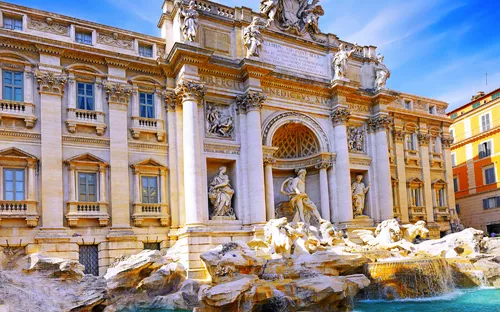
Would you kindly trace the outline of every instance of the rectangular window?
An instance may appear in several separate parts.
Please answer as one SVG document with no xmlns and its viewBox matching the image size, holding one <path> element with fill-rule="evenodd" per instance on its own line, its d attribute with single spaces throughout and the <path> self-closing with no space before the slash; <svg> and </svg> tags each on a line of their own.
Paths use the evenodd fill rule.
<svg viewBox="0 0 500 312">
<path fill-rule="evenodd" d="M 158 250 L 162 249 L 159 247 L 161 247 L 159 242 L 150 242 L 148 243 L 143 243 L 144 245 L 144 250 Z"/>
<path fill-rule="evenodd" d="M 452 153 L 454 154 L 451 154 L 451 157 L 452 167 L 455 167 L 457 165 L 456 162 L 456 154 Z"/>
<path fill-rule="evenodd" d="M 78 173 L 79 185 L 79 202 L 96 202 L 97 178 L 97 173 Z"/>
<path fill-rule="evenodd" d="M 13 101 L 19 102 L 23 102 L 24 93 L 23 90 L 23 72 L 16 72 L 4 70 L 3 73 L 3 99 Z"/>
<path fill-rule="evenodd" d="M 460 214 L 460 205 L 458 204 L 456 204 L 455 209 L 456 213 L 459 214 Z"/>
<path fill-rule="evenodd" d="M 158 192 L 157 181 L 157 177 L 147 177 L 143 176 L 142 179 L 142 203 L 158 203 Z"/>
<path fill-rule="evenodd" d="M 416 137 L 415 139 L 416 134 L 413 133 L 408 135 L 407 144 L 407 149 L 410 150 L 416 150 Z"/>
<path fill-rule="evenodd" d="M 492 100 L 497 99 L 495 98 L 500 98 L 500 92 L 496 93 L 492 95 Z"/>
<path fill-rule="evenodd" d="M 4 169 L 4 199 L 10 201 L 20 201 L 25 200 L 25 169 Z"/>
<path fill-rule="evenodd" d="M 405 109 L 411 110 L 412 108 L 411 102 L 410 100 L 406 100 L 405 99 L 404 104 Z"/>
<path fill-rule="evenodd" d="M 83 32 L 77 31 L 75 34 L 75 41 L 78 43 L 80 43 L 88 45 L 92 45 L 92 33 L 90 32 Z"/>
<path fill-rule="evenodd" d="M 454 177 L 456 178 L 453 178 L 454 192 L 458 192 L 459 190 L 459 182 L 458 177 Z"/>
<path fill-rule="evenodd" d="M 413 188 L 415 189 L 411 189 L 412 205 L 413 206 L 417 207 L 421 206 L 421 204 L 420 189 L 418 188 Z"/>
<path fill-rule="evenodd" d="M 438 153 L 437 154 L 441 153 L 441 138 L 439 137 L 435 137 L 434 142 L 433 149 L 434 153 Z"/>
<path fill-rule="evenodd" d="M 438 191 L 439 197 L 439 203 L 438 203 L 440 207 L 444 207 L 446 206 L 445 195 L 445 190 L 443 188 Z"/>
<path fill-rule="evenodd" d="M 491 141 L 487 141 L 480 144 L 479 143 L 478 150 L 478 155 L 480 159 L 491 156 Z"/>
<path fill-rule="evenodd" d="M 429 114 L 435 114 L 436 112 L 436 107 L 434 106 L 429 106 Z"/>
<path fill-rule="evenodd" d="M 154 111 L 153 93 L 145 93 L 141 92 L 139 95 L 140 115 L 140 117 L 149 118 L 155 118 Z"/>
<path fill-rule="evenodd" d="M 145 57 L 152 57 L 153 55 L 153 53 L 152 46 L 144 45 L 139 45 L 139 55 Z"/>
<path fill-rule="evenodd" d="M 79 263 L 85 266 L 84 273 L 87 274 L 91 274 L 95 276 L 99 276 L 99 263 L 98 248 L 98 245 L 79 245 Z"/>
<path fill-rule="evenodd" d="M 486 114 L 486 115 L 481 116 L 481 131 L 486 131 L 490 129 L 491 127 L 490 114 Z"/>
<path fill-rule="evenodd" d="M 491 197 L 483 199 L 483 207 L 484 209 L 488 209 L 500 207 L 500 196 L 496 196 L 498 197 Z"/>
<path fill-rule="evenodd" d="M 472 109 L 474 109 L 480 106 L 482 104 L 480 102 L 476 102 L 478 103 L 474 103 L 472 106 Z"/>
<path fill-rule="evenodd" d="M 94 104 L 94 85 L 92 84 L 86 83 L 82 83 L 78 82 L 77 85 L 77 105 L 78 109 L 87 110 L 93 110 L 95 109 Z"/>
<path fill-rule="evenodd" d="M 451 114 L 450 118 L 453 119 L 455 119 L 458 115 L 458 113 L 454 113 L 452 114 Z"/>
<path fill-rule="evenodd" d="M 454 135 L 454 129 L 450 129 L 450 138 L 454 139 L 452 138 L 456 137 Z"/>
<path fill-rule="evenodd" d="M 494 167 L 490 167 L 485 169 L 484 168 L 483 172 L 485 179 L 485 184 L 491 184 L 496 182 L 495 171 Z"/>
<path fill-rule="evenodd" d="M 20 17 L 12 17 L 4 16 L 3 23 L 3 28 L 13 30 L 22 30 L 22 18 Z"/>
</svg>

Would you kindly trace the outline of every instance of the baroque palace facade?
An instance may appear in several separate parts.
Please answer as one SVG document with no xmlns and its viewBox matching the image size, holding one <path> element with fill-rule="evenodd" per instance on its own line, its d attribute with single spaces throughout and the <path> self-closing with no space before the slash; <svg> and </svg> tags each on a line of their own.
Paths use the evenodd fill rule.
<svg viewBox="0 0 500 312">
<path fill-rule="evenodd" d="M 454 138 L 452 146 L 452 159 L 454 184 L 457 212 L 464 226 L 477 228 L 488 233 L 500 233 L 500 183 L 498 177 L 498 169 L 496 165 L 500 155 L 500 88 L 488 93 L 480 92 L 472 98 L 470 102 L 448 113 L 453 121 L 450 131 Z"/>
<path fill-rule="evenodd" d="M 205 271 L 198 254 L 223 242 L 261 237 L 266 220 L 286 215 L 289 198 L 283 187 L 298 173 L 309 199 L 305 208 L 316 207 L 322 218 L 334 222 L 344 229 L 369 228 L 383 220 L 397 216 L 404 224 L 424 219 L 434 236 L 448 232 L 455 217 L 451 158 L 450 120 L 445 113 L 447 103 L 387 89 L 384 84 L 390 73 L 373 46 L 359 47 L 318 31 L 317 20 L 324 13 L 320 5 L 303 1 L 279 0 L 279 6 L 264 3 L 259 13 L 243 7 L 233 8 L 209 1 L 165 1 L 160 19 L 161 39 L 86 21 L 0 2 L 0 66 L 1 70 L 0 123 L 0 246 L 24 246 L 26 251 L 81 260 L 89 272 L 101 275 L 116 258 L 148 248 L 169 249 L 175 244 L 192 277 L 204 278 Z"/>
</svg>

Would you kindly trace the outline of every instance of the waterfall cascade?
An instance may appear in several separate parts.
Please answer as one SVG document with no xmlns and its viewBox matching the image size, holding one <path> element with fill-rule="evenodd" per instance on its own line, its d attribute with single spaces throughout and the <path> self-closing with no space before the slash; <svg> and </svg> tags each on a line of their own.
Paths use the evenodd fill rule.
<svg viewBox="0 0 500 312">
<path fill-rule="evenodd" d="M 444 259 L 438 258 L 380 262 L 369 263 L 364 266 L 364 273 L 372 282 L 370 286 L 363 292 L 366 299 L 391 299 L 418 298 L 438 296 L 451 291 L 455 289 L 452 266 Z"/>
</svg>

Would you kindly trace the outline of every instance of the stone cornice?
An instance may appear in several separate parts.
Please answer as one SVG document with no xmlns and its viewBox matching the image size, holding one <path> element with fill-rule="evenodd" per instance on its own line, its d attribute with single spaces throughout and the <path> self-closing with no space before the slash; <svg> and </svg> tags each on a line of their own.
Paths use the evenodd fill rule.
<svg viewBox="0 0 500 312">
<path fill-rule="evenodd" d="M 175 93 L 176 97 L 181 98 L 182 101 L 191 100 L 195 101 L 199 104 L 201 104 L 201 100 L 205 94 L 205 86 L 192 81 L 182 81 L 176 86 Z"/>
<path fill-rule="evenodd" d="M 237 114 L 245 113 L 256 110 L 260 111 L 262 107 L 264 101 L 266 100 L 267 96 L 260 92 L 248 91 L 246 94 L 237 96 L 236 102 L 237 108 Z"/>
<path fill-rule="evenodd" d="M 41 95 L 43 93 L 62 96 L 64 93 L 64 87 L 67 81 L 66 75 L 58 74 L 50 72 L 43 72 L 38 70 L 34 73 L 38 83 L 38 89 Z"/>
</svg>

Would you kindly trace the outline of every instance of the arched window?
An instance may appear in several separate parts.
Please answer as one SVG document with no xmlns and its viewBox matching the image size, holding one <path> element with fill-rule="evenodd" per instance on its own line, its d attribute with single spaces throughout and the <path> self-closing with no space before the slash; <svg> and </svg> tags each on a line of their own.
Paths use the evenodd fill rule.
<svg viewBox="0 0 500 312">
<path fill-rule="evenodd" d="M 272 145 L 279 148 L 275 155 L 276 158 L 289 159 L 304 157 L 316 154 L 320 151 L 318 140 L 312 131 L 307 127 L 301 124 L 290 123 L 283 126 L 278 129 L 273 137 L 272 141 Z"/>
</svg>

